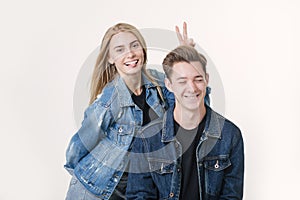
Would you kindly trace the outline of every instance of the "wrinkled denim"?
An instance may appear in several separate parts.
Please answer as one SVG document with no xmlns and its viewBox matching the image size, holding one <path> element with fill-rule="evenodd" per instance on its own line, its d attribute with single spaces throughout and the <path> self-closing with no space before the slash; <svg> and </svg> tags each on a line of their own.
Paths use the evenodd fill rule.
<svg viewBox="0 0 300 200">
<path fill-rule="evenodd" d="M 68 171 L 72 175 L 81 183 L 88 192 L 102 199 L 109 199 L 112 193 L 119 182 L 126 167 L 128 162 L 128 149 L 136 132 L 140 131 L 143 120 L 142 110 L 134 104 L 129 91 L 123 79 L 118 75 L 114 80 L 107 84 L 103 91 L 94 102 L 86 109 L 81 127 L 78 131 L 72 138 L 68 146 L 66 153 L 66 163 L 64 166 Z M 146 102 L 154 111 L 159 117 L 163 116 L 167 104 L 163 103 L 159 97 L 156 87 L 142 74 L 143 79 L 146 91 Z M 151 74 L 159 80 L 157 80 L 162 89 L 163 95 L 169 102 L 174 101 L 174 97 L 172 93 L 168 92 L 164 85 L 164 75 L 153 70 L 149 70 Z"/>
<path fill-rule="evenodd" d="M 147 126 L 153 128 L 144 128 L 143 137 L 135 138 L 133 148 L 133 155 L 130 164 L 131 173 L 128 175 L 127 189 L 126 193 L 127 199 L 179 199 L 181 182 L 181 162 L 182 148 L 175 136 L 174 130 L 173 109 L 172 105 L 167 111 L 163 119 L 157 120 Z M 212 110 L 209 106 L 206 106 L 206 122 L 204 130 L 196 150 L 197 154 L 197 165 L 199 185 L 200 200 L 238 200 L 242 199 L 243 195 L 244 163 L 244 151 L 242 135 L 239 128 L 231 122 Z M 156 130 L 160 130 L 157 134 L 146 130 Z M 141 153 L 138 160 L 133 160 Z"/>
</svg>

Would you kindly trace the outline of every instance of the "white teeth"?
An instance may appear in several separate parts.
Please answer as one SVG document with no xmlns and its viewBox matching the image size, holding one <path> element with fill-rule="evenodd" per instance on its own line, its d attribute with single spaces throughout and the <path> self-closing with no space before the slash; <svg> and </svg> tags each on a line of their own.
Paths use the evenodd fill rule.
<svg viewBox="0 0 300 200">
<path fill-rule="evenodd" d="M 127 62 L 124 64 L 127 65 L 135 64 L 139 61 L 137 60 L 133 61 Z"/>
</svg>

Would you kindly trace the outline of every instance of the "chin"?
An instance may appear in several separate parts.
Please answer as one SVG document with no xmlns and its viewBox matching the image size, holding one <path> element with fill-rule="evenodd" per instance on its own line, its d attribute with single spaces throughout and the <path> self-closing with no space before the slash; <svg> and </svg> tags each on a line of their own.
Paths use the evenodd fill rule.
<svg viewBox="0 0 300 200">
<path fill-rule="evenodd" d="M 140 72 L 142 68 L 141 66 L 138 66 L 130 68 L 127 70 L 127 74 L 134 74 Z"/>
<path fill-rule="evenodd" d="M 185 107 L 189 110 L 198 110 L 200 107 L 200 105 L 198 104 L 194 105 L 186 105 Z"/>
</svg>

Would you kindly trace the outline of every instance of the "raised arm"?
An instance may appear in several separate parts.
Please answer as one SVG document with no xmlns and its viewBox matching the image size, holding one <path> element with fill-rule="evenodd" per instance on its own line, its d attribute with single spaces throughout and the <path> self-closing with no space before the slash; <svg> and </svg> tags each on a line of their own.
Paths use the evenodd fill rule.
<svg viewBox="0 0 300 200">
<path fill-rule="evenodd" d="M 175 28 L 178 40 L 180 45 L 188 45 L 194 47 L 195 47 L 195 43 L 192 38 L 189 38 L 187 32 L 187 24 L 185 21 L 183 24 L 183 30 L 182 35 L 178 26 L 175 26 Z"/>
<path fill-rule="evenodd" d="M 176 34 L 180 45 L 186 45 L 190 46 L 195 47 L 195 43 L 196 44 L 193 40 L 193 39 L 188 37 L 187 28 L 187 24 L 185 21 L 183 24 L 183 31 L 181 34 L 179 27 L 177 26 L 175 26 Z M 209 87 L 208 86 L 206 90 L 205 103 L 208 105 L 210 105 L 210 99 L 209 95 L 211 92 L 211 88 Z"/>
</svg>

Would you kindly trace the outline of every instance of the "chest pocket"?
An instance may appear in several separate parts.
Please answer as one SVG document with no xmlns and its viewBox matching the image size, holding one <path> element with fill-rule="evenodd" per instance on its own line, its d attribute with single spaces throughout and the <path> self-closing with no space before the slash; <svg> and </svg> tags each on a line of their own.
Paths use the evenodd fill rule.
<svg viewBox="0 0 300 200">
<path fill-rule="evenodd" d="M 175 170 L 175 162 L 167 159 L 155 158 L 148 158 L 150 168 L 153 180 L 155 183 L 159 192 L 159 199 L 169 199 L 170 195 L 174 195 L 175 188 L 173 188 L 174 184 L 172 183 L 176 183 L 176 174 L 174 174 Z"/>
<path fill-rule="evenodd" d="M 231 162 L 228 155 L 219 155 L 221 156 L 206 157 L 203 162 L 204 170 L 205 190 L 207 194 L 217 196 L 220 192 L 222 188 L 222 184 L 224 176 L 224 171 L 230 167 L 231 166 Z"/>
<path fill-rule="evenodd" d="M 230 158 L 229 160 L 228 156 L 224 155 L 225 156 L 209 157 L 205 158 L 203 162 L 204 164 L 205 169 L 215 171 L 219 171 L 223 170 L 231 165 Z"/>
<path fill-rule="evenodd" d="M 113 143 L 117 144 L 118 145 L 129 145 L 131 142 L 133 135 L 133 127 L 129 125 L 125 124 L 118 124 L 116 123 L 111 126 L 110 126 L 109 130 L 107 134 L 108 138 L 113 141 Z"/>
</svg>

